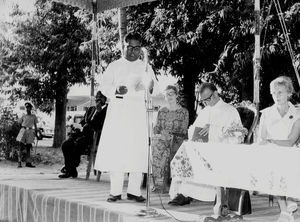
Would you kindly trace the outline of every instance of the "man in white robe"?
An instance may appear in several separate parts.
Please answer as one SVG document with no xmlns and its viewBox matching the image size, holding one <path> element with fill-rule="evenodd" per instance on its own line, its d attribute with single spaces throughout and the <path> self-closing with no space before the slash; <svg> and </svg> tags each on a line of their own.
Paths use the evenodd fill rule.
<svg viewBox="0 0 300 222">
<path fill-rule="evenodd" d="M 130 172 L 127 193 L 127 199 L 139 202 L 145 201 L 145 198 L 141 196 L 141 192 L 140 188 L 142 179 L 142 174 L 147 172 L 148 141 L 145 99 L 145 93 L 151 91 L 153 88 L 155 76 L 151 67 L 139 59 L 141 55 L 141 38 L 139 34 L 133 33 L 128 33 L 124 40 L 124 57 L 109 64 L 106 71 L 103 75 L 100 84 L 100 89 L 109 100 L 109 104 L 98 149 L 94 168 L 97 170 L 110 173 L 110 179 L 111 187 L 108 202 L 114 202 L 121 199 L 124 177 L 124 173 Z"/>
<path fill-rule="evenodd" d="M 194 123 L 190 126 L 189 131 L 189 138 L 193 138 L 192 137 L 195 127 L 199 127 L 203 128 L 200 132 L 201 135 L 208 135 L 208 142 L 214 142 L 218 143 L 223 142 L 224 137 L 223 136 L 224 129 L 228 128 L 234 123 L 242 125 L 240 117 L 238 111 L 231 105 L 226 103 L 220 98 L 218 94 L 217 89 L 213 84 L 209 83 L 203 83 L 200 88 L 201 101 L 205 104 L 205 108 L 200 111 L 197 118 Z M 169 203 L 173 205 L 181 205 L 189 203 L 189 199 L 186 197 L 190 197 L 204 201 L 214 201 L 217 194 L 217 202 L 214 208 L 215 213 L 217 214 L 221 213 L 217 211 L 219 211 L 221 202 L 221 188 L 217 188 L 208 185 L 196 184 L 192 182 L 184 181 L 172 180 L 169 194 L 172 199 Z"/>
</svg>

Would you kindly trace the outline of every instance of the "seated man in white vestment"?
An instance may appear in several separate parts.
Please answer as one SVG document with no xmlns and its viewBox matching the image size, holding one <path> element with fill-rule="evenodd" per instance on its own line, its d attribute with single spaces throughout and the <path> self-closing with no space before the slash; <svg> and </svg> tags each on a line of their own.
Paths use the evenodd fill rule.
<svg viewBox="0 0 300 222">
<path fill-rule="evenodd" d="M 129 177 L 127 193 L 127 199 L 139 202 L 144 202 L 145 198 L 141 195 L 141 188 L 142 174 L 147 172 L 148 163 L 147 160 L 148 151 L 147 118 L 145 102 L 145 93 L 152 91 L 154 83 L 155 77 L 153 70 L 149 65 L 139 59 L 141 55 L 142 40 L 140 35 L 136 33 L 128 33 L 124 40 L 124 56 L 118 60 L 111 63 L 107 68 L 100 83 L 100 88 L 103 93 L 109 100 L 109 105 L 100 140 L 94 168 L 103 172 L 109 172 L 111 185 L 110 194 L 107 200 L 109 202 L 113 202 L 121 200 L 124 178 L 124 173 L 129 173 Z"/>
<path fill-rule="evenodd" d="M 215 85 L 211 83 L 203 83 L 200 87 L 200 91 L 201 101 L 205 104 L 205 108 L 200 111 L 197 118 L 194 123 L 189 129 L 189 139 L 191 139 L 195 129 L 195 127 L 200 127 L 203 129 L 198 133 L 202 136 L 208 136 L 208 142 L 215 142 L 217 143 L 224 142 L 224 129 L 229 128 L 234 123 L 240 125 L 242 125 L 238 111 L 231 105 L 224 102 L 219 96 Z M 214 208 L 215 214 L 220 215 L 221 195 L 224 190 L 221 193 L 221 188 L 216 188 L 212 186 L 201 184 L 197 184 L 187 181 L 179 181 L 173 178 L 172 181 L 169 194 L 172 199 L 168 204 L 175 205 L 183 205 L 189 203 L 188 197 L 204 201 L 214 201 L 217 194 L 217 202 Z M 245 211 L 251 212 L 251 208 L 250 199 L 248 199 L 248 209 Z M 200 141 L 198 146 L 201 146 Z"/>
</svg>

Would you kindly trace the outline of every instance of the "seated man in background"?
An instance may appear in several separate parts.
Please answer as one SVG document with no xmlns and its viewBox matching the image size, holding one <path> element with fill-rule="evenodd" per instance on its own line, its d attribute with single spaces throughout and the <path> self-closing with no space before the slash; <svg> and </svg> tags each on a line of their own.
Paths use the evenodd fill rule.
<svg viewBox="0 0 300 222">
<path fill-rule="evenodd" d="M 93 136 L 96 131 L 99 132 L 96 144 L 99 142 L 103 124 L 106 114 L 107 107 L 106 102 L 106 98 L 99 90 L 96 95 L 96 106 L 92 106 L 87 110 L 81 123 L 83 127 L 82 132 L 75 130 L 75 132 L 71 133 L 68 139 L 64 141 L 62 145 L 62 149 L 65 161 L 65 166 L 62 170 L 62 174 L 58 178 L 67 178 L 71 177 L 75 178 L 79 175 L 75 167 L 78 167 L 80 163 L 80 156 L 84 154 L 89 154 L 93 140 Z"/>
</svg>

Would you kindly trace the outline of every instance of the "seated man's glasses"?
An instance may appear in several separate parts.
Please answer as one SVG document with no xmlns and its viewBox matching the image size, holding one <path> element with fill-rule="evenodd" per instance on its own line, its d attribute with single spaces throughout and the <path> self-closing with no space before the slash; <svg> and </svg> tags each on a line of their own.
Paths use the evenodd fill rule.
<svg viewBox="0 0 300 222">
<path fill-rule="evenodd" d="M 177 94 L 174 92 L 170 92 L 165 94 L 168 96 L 175 96 Z"/>
<path fill-rule="evenodd" d="M 211 101 L 211 99 L 213 95 L 213 93 L 210 93 L 212 94 L 208 97 L 204 99 L 201 99 L 200 102 L 203 103 Z"/>
</svg>

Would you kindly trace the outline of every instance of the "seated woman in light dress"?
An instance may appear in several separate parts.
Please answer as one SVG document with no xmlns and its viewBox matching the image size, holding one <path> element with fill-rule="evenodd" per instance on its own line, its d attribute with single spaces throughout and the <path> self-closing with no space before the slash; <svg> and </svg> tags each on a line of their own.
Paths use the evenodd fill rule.
<svg viewBox="0 0 300 222">
<path fill-rule="evenodd" d="M 260 144 L 266 144 L 271 143 L 276 144 L 280 146 L 285 146 L 290 147 L 295 146 L 299 138 L 300 132 L 300 121 L 299 116 L 295 107 L 292 103 L 289 102 L 289 98 L 291 97 L 294 90 L 292 82 L 290 78 L 285 76 L 282 76 L 277 78 L 270 83 L 270 90 L 272 97 L 274 101 L 274 105 L 262 110 L 262 114 L 260 122 L 260 127 L 258 136 L 258 140 Z M 281 212 L 278 222 L 290 222 L 294 221 L 293 213 L 297 208 L 297 204 L 290 200 L 285 197 L 278 197 L 278 201 Z"/>
<path fill-rule="evenodd" d="M 152 168 L 153 172 L 153 180 L 154 184 L 153 191 L 162 191 L 163 193 L 167 192 L 167 187 L 170 176 L 170 162 L 183 142 L 184 140 L 188 138 L 188 130 L 189 114 L 187 109 L 180 106 L 177 101 L 178 93 L 177 87 L 170 85 L 165 88 L 165 98 L 167 103 L 167 107 L 162 107 L 158 112 L 157 120 L 154 129 L 154 134 L 152 146 L 153 158 L 153 164 Z"/>
</svg>

